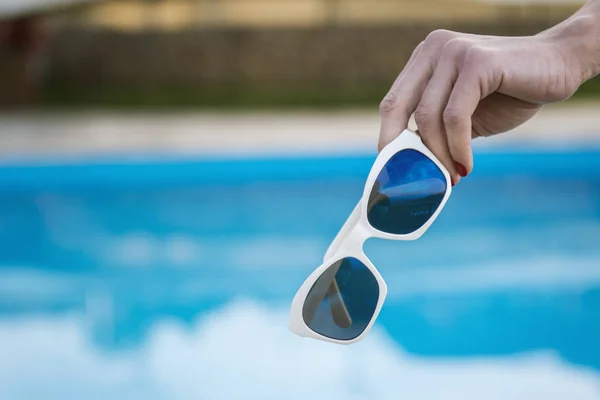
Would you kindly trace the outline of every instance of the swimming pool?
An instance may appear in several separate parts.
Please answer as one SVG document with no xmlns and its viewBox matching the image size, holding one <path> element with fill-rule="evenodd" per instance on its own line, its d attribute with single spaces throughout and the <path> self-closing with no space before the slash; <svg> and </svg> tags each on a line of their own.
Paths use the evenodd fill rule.
<svg viewBox="0 0 600 400">
<path fill-rule="evenodd" d="M 342 347 L 295 337 L 287 331 L 288 305 L 302 281 L 320 263 L 327 246 L 357 201 L 374 155 L 251 158 L 96 160 L 70 163 L 22 162 L 0 166 L 0 399 L 295 399 L 316 398 L 339 399 L 600 399 L 600 149 L 577 149 L 570 151 L 506 149 L 477 153 L 475 173 L 456 188 L 445 210 L 427 234 L 416 242 L 388 242 L 372 239 L 365 249 L 388 283 L 389 294 L 375 329 L 361 344 Z"/>
</svg>

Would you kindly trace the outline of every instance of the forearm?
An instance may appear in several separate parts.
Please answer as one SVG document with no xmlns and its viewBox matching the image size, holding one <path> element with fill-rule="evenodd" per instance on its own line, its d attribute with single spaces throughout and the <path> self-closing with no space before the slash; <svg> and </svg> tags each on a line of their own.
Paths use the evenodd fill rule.
<svg viewBox="0 0 600 400">
<path fill-rule="evenodd" d="M 553 41 L 561 48 L 563 56 L 569 61 L 580 76 L 581 84 L 599 74 L 600 74 L 600 0 L 590 0 L 576 13 L 568 19 L 554 27 L 540 34 L 540 35 Z"/>
</svg>

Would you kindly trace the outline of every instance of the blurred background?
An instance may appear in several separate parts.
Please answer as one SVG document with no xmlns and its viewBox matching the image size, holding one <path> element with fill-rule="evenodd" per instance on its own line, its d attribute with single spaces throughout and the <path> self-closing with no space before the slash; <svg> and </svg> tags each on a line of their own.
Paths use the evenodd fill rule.
<svg viewBox="0 0 600 400">
<path fill-rule="evenodd" d="M 0 399 L 374 399 L 545 399 L 600 400 L 600 94 L 599 79 L 592 80 L 569 102 L 548 107 L 529 123 L 501 137 L 475 141 L 475 171 L 457 186 L 445 210 L 424 237 L 414 242 L 368 241 L 365 250 L 388 283 L 389 295 L 374 330 L 359 344 L 343 347 L 295 337 L 287 329 L 290 301 L 305 278 L 320 264 L 326 249 L 359 198 L 376 151 L 379 120 L 376 107 L 418 43 L 435 28 L 511 36 L 535 34 L 573 14 L 584 2 L 559 0 L 0 0 Z"/>
</svg>

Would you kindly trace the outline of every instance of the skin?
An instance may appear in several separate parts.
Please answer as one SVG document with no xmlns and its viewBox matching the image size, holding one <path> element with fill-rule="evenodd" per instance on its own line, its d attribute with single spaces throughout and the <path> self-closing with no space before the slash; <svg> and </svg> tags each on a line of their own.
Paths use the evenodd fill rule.
<svg viewBox="0 0 600 400">
<path fill-rule="evenodd" d="M 571 18 L 548 30 L 532 37 L 502 37 L 475 35 L 442 30 L 434 31 L 416 48 L 407 64 L 380 105 L 381 127 L 379 142 L 380 151 L 406 128 L 413 112 L 422 140 L 448 170 L 455 184 L 473 170 L 473 160 L 471 146 L 472 138 L 489 136 L 509 131 L 529 120 L 547 104 L 568 100 L 583 83 L 600 73 L 600 0 L 591 0 Z"/>
</svg>

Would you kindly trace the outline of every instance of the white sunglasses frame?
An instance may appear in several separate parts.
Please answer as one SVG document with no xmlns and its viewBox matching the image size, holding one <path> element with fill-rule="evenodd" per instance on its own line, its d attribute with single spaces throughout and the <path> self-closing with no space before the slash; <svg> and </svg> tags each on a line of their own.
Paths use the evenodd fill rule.
<svg viewBox="0 0 600 400">
<path fill-rule="evenodd" d="M 323 263 L 306 279 L 296 294 L 292 302 L 289 329 L 298 336 L 311 338 L 338 344 L 351 344 L 362 340 L 371 329 L 379 314 L 387 294 L 387 286 L 381 275 L 363 251 L 363 246 L 366 240 L 373 237 L 385 239 L 406 241 L 415 240 L 421 237 L 436 219 L 446 203 L 452 191 L 452 183 L 448 171 L 423 143 L 419 135 L 409 130 L 405 130 L 393 141 L 382 150 L 374 162 L 365 185 L 362 197 L 326 252 Z M 378 176 L 385 165 L 391 158 L 401 150 L 413 149 L 423 154 L 436 164 L 443 174 L 446 180 L 446 191 L 440 205 L 431 217 L 424 225 L 414 232 L 402 235 L 386 233 L 373 228 L 367 219 L 367 203 L 372 189 Z M 315 332 L 306 325 L 303 316 L 303 307 L 309 292 L 317 280 L 327 269 L 340 260 L 351 256 L 362 262 L 370 271 L 376 279 L 379 286 L 379 296 L 376 308 L 370 322 L 360 335 L 353 339 L 345 340 L 333 339 Z"/>
</svg>

